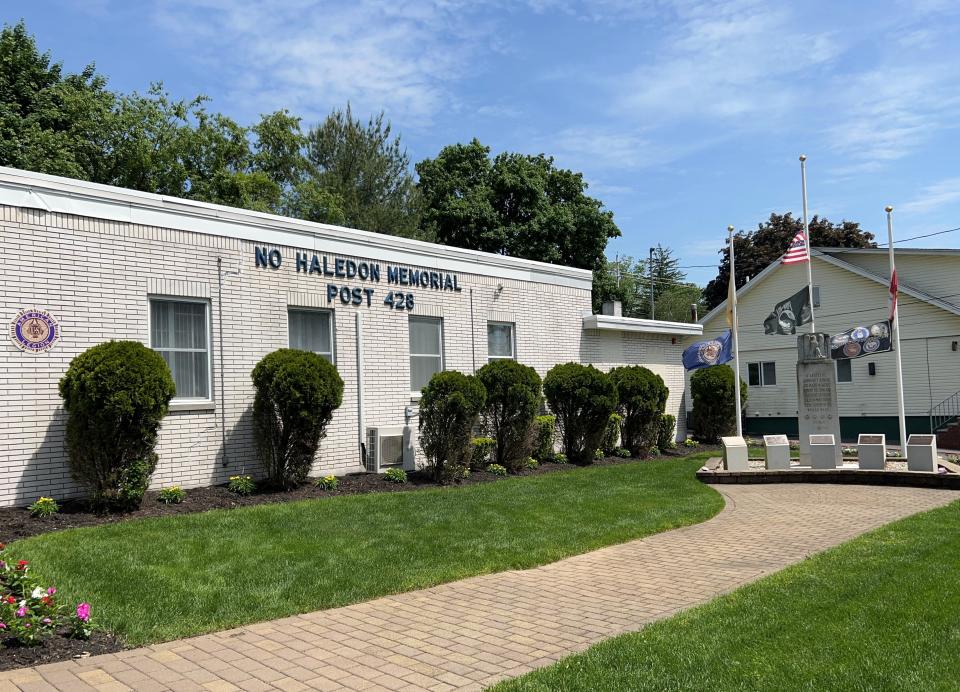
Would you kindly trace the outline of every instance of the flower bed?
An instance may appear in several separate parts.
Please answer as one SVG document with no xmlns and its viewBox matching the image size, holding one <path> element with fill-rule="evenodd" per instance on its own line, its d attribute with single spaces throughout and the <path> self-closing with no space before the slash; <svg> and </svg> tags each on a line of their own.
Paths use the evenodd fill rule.
<svg viewBox="0 0 960 692">
<path fill-rule="evenodd" d="M 111 523 L 133 519 L 193 513 L 216 509 L 229 509 L 246 506 L 370 492 L 406 492 L 438 487 L 428 472 L 416 471 L 407 473 L 407 483 L 392 482 L 381 475 L 361 473 L 339 477 L 335 490 L 329 490 L 311 483 L 306 483 L 292 490 L 257 490 L 248 495 L 240 495 L 229 490 L 226 485 L 187 489 L 183 502 L 166 504 L 158 500 L 159 492 L 148 492 L 140 509 L 124 513 L 98 514 L 90 511 L 85 502 L 78 500 L 61 501 L 59 513 L 42 518 L 32 516 L 26 507 L 0 507 L 0 540 L 8 542 L 52 531 Z M 548 462 L 542 462 L 537 469 L 529 468 L 518 474 L 525 476 L 571 469 L 573 465 Z M 462 485 L 496 481 L 502 477 L 484 471 L 473 471 L 464 479 L 458 482 Z M 710 446 L 702 446 L 692 448 L 680 447 L 662 453 L 666 457 L 680 457 L 711 450 Z M 628 463 L 636 460 L 612 457 L 608 457 L 593 462 L 597 465 Z"/>
<path fill-rule="evenodd" d="M 111 637 L 98 635 L 93 647 L 88 646 L 88 641 L 94 633 L 91 617 L 91 605 L 85 602 L 71 606 L 60 602 L 56 587 L 43 585 L 32 573 L 29 562 L 9 557 L 4 544 L 0 543 L 0 669 L 29 665 L 46 660 L 61 660 L 66 657 L 81 656 L 92 648 L 99 653 L 105 650 L 115 650 L 119 647 Z"/>
</svg>

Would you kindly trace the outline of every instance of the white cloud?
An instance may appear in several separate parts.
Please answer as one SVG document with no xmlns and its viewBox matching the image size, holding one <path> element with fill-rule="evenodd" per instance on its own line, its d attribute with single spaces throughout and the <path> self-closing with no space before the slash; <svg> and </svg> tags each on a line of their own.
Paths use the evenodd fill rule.
<svg viewBox="0 0 960 692">
<path fill-rule="evenodd" d="M 910 154 L 938 128 L 948 126 L 947 119 L 953 120 L 952 110 L 958 102 L 955 89 L 948 88 L 949 83 L 956 80 L 950 73 L 937 66 L 916 66 L 896 68 L 881 68 L 847 78 L 836 79 L 832 89 L 844 103 L 849 104 L 845 111 L 839 110 L 837 122 L 826 130 L 827 143 L 848 162 L 834 169 L 834 174 L 874 173 L 888 163 Z"/>
<path fill-rule="evenodd" d="M 772 4 L 753 0 L 733 0 L 726 2 L 676 2 L 676 20 L 667 25 L 663 44 L 657 48 L 654 60 L 636 67 L 624 79 L 620 76 L 610 82 L 619 92 L 616 103 L 618 110 L 637 113 L 660 122 L 670 122 L 677 118 L 700 119 L 716 118 L 754 126 L 760 123 L 743 119 L 777 117 L 797 106 L 799 95 L 794 78 L 807 70 L 832 60 L 839 52 L 830 32 L 798 32 L 795 18 L 786 10 Z M 790 36 L 789 40 L 776 41 L 779 36 Z"/>
<path fill-rule="evenodd" d="M 915 198 L 904 204 L 898 206 L 898 211 L 922 214 L 932 212 L 944 206 L 960 203 L 960 177 L 952 177 L 924 187 Z"/>
<path fill-rule="evenodd" d="M 249 116 L 283 106 L 312 120 L 324 117 L 330 108 L 352 102 L 358 114 L 386 110 L 389 117 L 408 126 L 428 123 L 437 110 L 458 106 L 449 86 L 464 73 L 474 49 L 482 42 L 487 49 L 497 50 L 497 40 L 487 23 L 478 18 L 467 19 L 468 9 L 455 2 L 442 0 L 402 3 L 368 0 L 338 6 L 313 0 L 291 0 L 281 3 L 252 0 L 165 0 L 154 13 L 157 25 L 175 37 L 199 59 L 229 76 L 232 103 Z"/>
</svg>

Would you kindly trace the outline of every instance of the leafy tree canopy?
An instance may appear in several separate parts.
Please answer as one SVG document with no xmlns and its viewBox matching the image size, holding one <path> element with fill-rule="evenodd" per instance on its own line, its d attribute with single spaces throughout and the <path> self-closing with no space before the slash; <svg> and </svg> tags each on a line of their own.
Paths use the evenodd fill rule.
<svg viewBox="0 0 960 692">
<path fill-rule="evenodd" d="M 736 284 L 737 288 L 743 287 L 749 277 L 754 277 L 783 254 L 794 236 L 803 229 L 802 219 L 795 219 L 790 212 L 782 215 L 771 213 L 770 218 L 752 231 L 739 231 L 734 237 L 737 269 Z M 811 246 L 853 248 L 876 247 L 873 234 L 862 230 L 859 223 L 843 220 L 837 225 L 824 218 L 814 216 L 809 223 Z M 717 252 L 722 255 L 717 276 L 709 282 L 704 291 L 707 308 L 711 309 L 724 301 L 727 297 L 729 278 L 729 253 L 725 247 Z"/>
<path fill-rule="evenodd" d="M 518 257 L 590 269 L 599 269 L 604 261 L 604 251 L 608 239 L 621 235 L 611 212 L 604 209 L 601 202 L 584 194 L 587 186 L 581 174 L 555 167 L 551 157 L 504 152 L 490 159 L 490 149 L 475 139 L 468 144 L 457 144 L 444 147 L 436 158 L 422 161 L 416 165 L 424 210 L 421 225 L 424 234 L 440 243 Z"/>
<path fill-rule="evenodd" d="M 631 256 L 619 257 L 605 263 L 594 275 L 593 298 L 595 311 L 599 312 L 603 302 L 621 300 L 623 313 L 627 317 L 650 318 L 650 294 L 652 285 L 655 311 L 654 315 L 657 319 L 681 322 L 691 322 L 691 305 L 697 304 L 699 313 L 703 313 L 702 290 L 696 284 L 686 281 L 686 274 L 679 266 L 679 260 L 674 257 L 672 249 L 659 245 L 654 248 L 653 257 L 635 261 Z"/>
</svg>

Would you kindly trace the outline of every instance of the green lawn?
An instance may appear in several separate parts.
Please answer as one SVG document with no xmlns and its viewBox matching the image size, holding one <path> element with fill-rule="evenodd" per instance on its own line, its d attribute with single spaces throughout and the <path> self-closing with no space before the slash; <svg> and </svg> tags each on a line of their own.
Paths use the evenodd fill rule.
<svg viewBox="0 0 960 692">
<path fill-rule="evenodd" d="M 955 585 L 960 556 L 960 502 L 949 506 L 896 522 L 702 606 L 629 635 L 614 638 L 555 665 L 495 687 L 497 692 L 560 690 L 960 690 L 960 594 Z"/>
<path fill-rule="evenodd" d="M 490 572 L 535 566 L 587 551 L 708 519 L 722 508 L 722 497 L 693 476 L 705 457 L 701 455 L 683 460 L 667 460 L 585 468 L 469 486 L 412 492 L 357 495 L 126 522 L 48 534 L 20 541 L 10 547 L 12 554 L 32 561 L 37 571 L 56 585 L 68 601 L 89 600 L 98 622 L 136 644 L 160 641 L 356 602 Z"/>
</svg>

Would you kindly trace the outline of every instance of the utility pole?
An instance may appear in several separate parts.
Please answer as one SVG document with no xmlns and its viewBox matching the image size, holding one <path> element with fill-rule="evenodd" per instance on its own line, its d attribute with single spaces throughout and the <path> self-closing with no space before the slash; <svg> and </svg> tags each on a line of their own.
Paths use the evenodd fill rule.
<svg viewBox="0 0 960 692">
<path fill-rule="evenodd" d="M 654 281 L 654 271 L 653 264 L 655 248 L 651 247 L 649 251 L 649 281 L 650 319 L 655 319 Z"/>
</svg>

